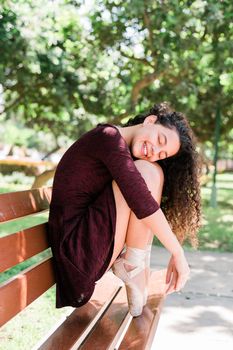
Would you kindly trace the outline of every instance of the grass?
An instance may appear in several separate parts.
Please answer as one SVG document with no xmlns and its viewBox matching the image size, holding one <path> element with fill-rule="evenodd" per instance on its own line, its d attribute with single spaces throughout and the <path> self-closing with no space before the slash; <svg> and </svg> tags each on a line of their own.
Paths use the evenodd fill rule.
<svg viewBox="0 0 233 350">
<path fill-rule="evenodd" d="M 0 349 L 9 350 L 31 350 L 35 344 L 37 344 L 41 339 L 61 318 L 69 314 L 74 308 L 68 307 L 61 309 L 55 309 L 55 287 L 52 287 L 38 299 L 31 304 L 23 311 L 1 328 L 0 339 Z"/>
<path fill-rule="evenodd" d="M 0 349 L 9 350 L 29 350 L 34 346 L 61 317 L 64 317 L 71 312 L 72 308 L 55 309 L 55 289 L 53 286 L 45 293 L 12 320 L 8 322 L 5 326 L 1 328 L 0 339 Z M 212 184 L 208 183 L 202 190 L 203 214 L 203 226 L 199 232 L 200 250 L 210 250 L 224 252 L 233 252 L 233 174 L 219 174 L 217 177 L 217 185 L 218 207 L 212 209 L 209 205 Z M 27 227 L 47 221 L 47 214 L 34 215 L 27 218 L 18 220 L 8 224 L 0 224 L 0 237 L 7 235 Z M 49 251 L 29 259 L 13 269 L 9 270 L 0 277 L 0 283 L 44 257 Z M 30 185 L 26 188 L 25 185 L 15 184 L 0 184 L 0 193 L 19 190 L 30 188 Z"/>
<path fill-rule="evenodd" d="M 212 182 L 208 182 L 201 190 L 202 206 L 202 226 L 198 233 L 199 243 L 198 250 L 206 250 L 222 252 L 233 252 L 233 173 L 217 174 L 217 207 L 213 209 L 210 205 Z M 155 237 L 154 242 L 155 245 L 162 246 L 160 242 Z M 185 243 L 185 249 L 192 249 L 189 244 Z"/>
<path fill-rule="evenodd" d="M 25 229 L 42 223 L 46 222 L 48 218 L 48 212 L 44 212 L 36 214 L 20 219 L 18 219 L 12 222 L 2 223 L 0 226 L 0 237 L 2 237 L 21 230 L 21 229 Z"/>
<path fill-rule="evenodd" d="M 217 177 L 217 207 L 215 208 L 210 207 L 209 202 L 210 201 L 212 182 L 208 183 L 205 187 L 202 188 L 203 216 L 203 227 L 200 229 L 199 234 L 200 245 L 199 249 L 204 250 L 213 250 L 221 252 L 233 252 L 233 176 L 232 172 L 227 174 L 219 174 Z"/>
</svg>

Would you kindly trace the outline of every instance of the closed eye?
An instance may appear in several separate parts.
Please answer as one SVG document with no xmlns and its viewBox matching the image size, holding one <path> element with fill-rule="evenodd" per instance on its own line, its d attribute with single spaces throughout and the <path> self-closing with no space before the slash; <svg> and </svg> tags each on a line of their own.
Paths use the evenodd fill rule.
<svg viewBox="0 0 233 350">
<path fill-rule="evenodd" d="M 159 137 L 159 144 L 163 146 L 165 146 L 167 143 L 167 138 L 165 134 L 161 133 Z M 159 159 L 164 159 L 168 157 L 168 155 L 166 151 L 163 151 L 159 153 Z"/>
<path fill-rule="evenodd" d="M 167 139 L 165 134 L 162 134 L 161 133 L 162 137 L 160 135 L 159 140 L 159 144 L 166 145 L 167 143 Z"/>
</svg>

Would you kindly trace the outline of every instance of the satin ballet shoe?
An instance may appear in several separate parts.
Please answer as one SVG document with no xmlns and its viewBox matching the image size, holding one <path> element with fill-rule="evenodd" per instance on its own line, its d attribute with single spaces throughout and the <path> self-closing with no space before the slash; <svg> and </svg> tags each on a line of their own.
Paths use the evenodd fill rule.
<svg viewBox="0 0 233 350">
<path fill-rule="evenodd" d="M 143 301 L 143 306 L 145 306 L 147 302 L 149 289 L 150 273 L 150 259 L 151 249 L 151 245 L 148 245 L 146 251 L 145 260 L 144 258 L 145 268 L 145 285 Z M 123 250 L 118 259 L 121 258 L 123 258 L 124 260 L 125 256 L 126 250 Z M 129 264 L 128 260 L 127 263 Z"/>
<path fill-rule="evenodd" d="M 148 267 L 145 267 L 145 277 L 146 281 L 144 293 L 144 298 L 143 305 L 145 306 L 147 302 L 149 290 L 150 275 L 151 273 L 150 266 L 146 266 Z"/>
<path fill-rule="evenodd" d="M 143 301 L 144 306 L 145 306 L 147 302 L 149 289 L 150 277 L 150 273 L 151 273 L 150 269 L 150 265 L 151 251 L 152 245 L 150 244 L 148 244 L 146 248 L 145 263 L 145 271 L 146 281 L 146 285 L 144 293 L 144 303 Z"/>
<path fill-rule="evenodd" d="M 132 266 L 128 261 L 121 257 L 116 260 L 112 266 L 113 273 L 125 283 L 127 295 L 128 303 L 130 314 L 134 317 L 141 315 L 143 309 L 144 303 L 144 299 L 145 277 L 145 267 L 143 263 L 142 266 L 136 266 L 130 271 L 126 271 L 125 264 Z"/>
</svg>

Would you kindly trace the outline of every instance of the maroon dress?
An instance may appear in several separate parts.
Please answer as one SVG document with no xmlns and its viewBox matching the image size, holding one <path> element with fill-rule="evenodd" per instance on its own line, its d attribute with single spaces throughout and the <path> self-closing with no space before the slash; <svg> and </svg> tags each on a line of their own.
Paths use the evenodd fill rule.
<svg viewBox="0 0 233 350">
<path fill-rule="evenodd" d="M 98 124 L 95 128 L 84 134 L 66 151 L 59 163 L 55 174 L 49 216 L 49 237 L 54 259 L 54 264 L 57 287 L 56 288 L 56 307 L 70 306 L 79 307 L 83 305 L 90 299 L 95 287 L 95 283 L 105 272 L 110 262 L 113 253 L 116 218 L 116 210 L 112 184 L 113 179 L 116 181 L 128 205 L 139 219 L 146 217 L 158 210 L 159 206 L 152 196 L 143 178 L 137 169 L 127 144 L 116 127 L 109 124 Z"/>
</svg>

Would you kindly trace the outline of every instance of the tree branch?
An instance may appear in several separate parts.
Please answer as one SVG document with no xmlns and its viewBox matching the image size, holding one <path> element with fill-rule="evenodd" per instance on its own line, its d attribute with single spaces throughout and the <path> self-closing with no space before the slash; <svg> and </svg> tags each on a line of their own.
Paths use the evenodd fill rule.
<svg viewBox="0 0 233 350">
<path fill-rule="evenodd" d="M 130 59 L 135 60 L 146 65 L 148 65 L 154 69 L 154 65 L 153 65 L 145 58 L 136 58 L 138 57 L 128 55 L 122 51 L 120 51 L 121 55 L 125 57 Z"/>
<path fill-rule="evenodd" d="M 138 81 L 137 81 L 133 87 L 131 94 L 131 102 L 130 106 L 126 112 L 118 116 L 116 116 L 110 121 L 114 124 L 115 123 L 120 123 L 122 119 L 130 115 L 134 110 L 140 94 L 141 90 L 146 87 L 150 85 L 154 80 L 158 79 L 160 75 L 154 72 L 155 73 L 148 74 Z"/>
<path fill-rule="evenodd" d="M 150 48 L 152 53 L 152 57 L 155 58 L 157 57 L 156 51 L 154 47 L 154 43 L 153 32 L 149 15 L 147 8 L 148 7 L 147 0 L 144 0 L 144 11 L 143 16 L 145 27 L 147 28 L 148 32 L 148 39 Z"/>
<path fill-rule="evenodd" d="M 117 116 L 114 116 L 112 120 L 111 118 L 111 123 L 114 124 L 120 124 L 122 119 L 130 115 L 130 111 L 128 109 L 127 111 Z"/>
<path fill-rule="evenodd" d="M 56 167 L 53 169 L 44 171 L 43 173 L 35 177 L 34 183 L 32 184 L 31 188 L 39 188 L 45 185 L 46 185 L 47 182 L 54 177 L 56 169 Z"/>
<path fill-rule="evenodd" d="M 47 158 L 52 154 L 59 150 L 61 147 L 58 145 L 56 146 L 51 150 L 43 157 L 42 158 L 43 161 Z"/>
<path fill-rule="evenodd" d="M 17 97 L 14 101 L 4 108 L 4 110 L 0 112 L 0 115 L 5 113 L 10 109 L 17 105 L 20 101 L 21 100 L 23 99 L 23 95 L 21 95 Z"/>
<path fill-rule="evenodd" d="M 143 78 L 136 82 L 132 90 L 131 94 L 131 98 L 132 108 L 134 109 L 139 97 L 141 90 L 151 84 L 154 80 L 158 79 L 159 75 L 158 74 L 154 72 L 155 73 L 151 73 L 144 76 Z"/>
</svg>

